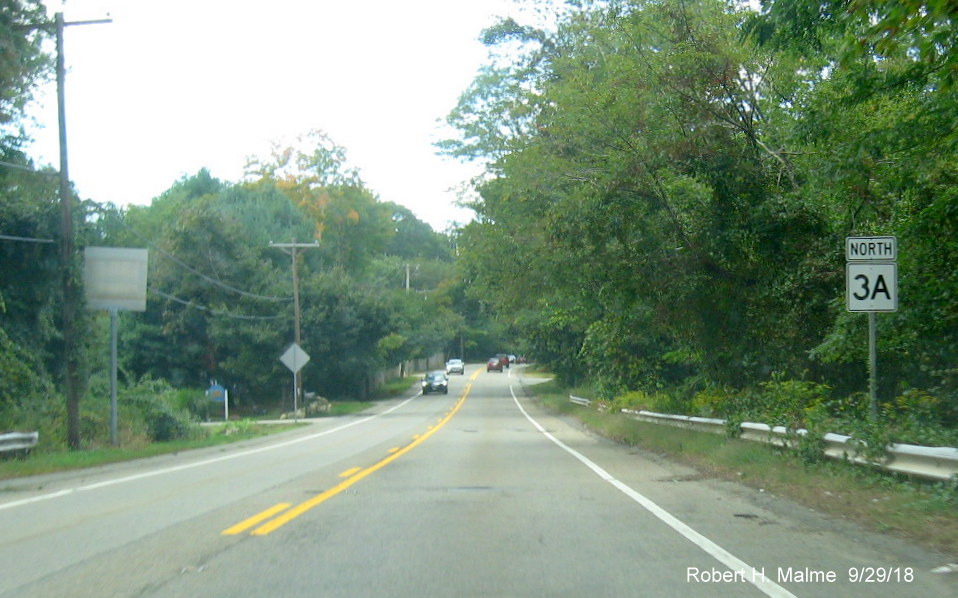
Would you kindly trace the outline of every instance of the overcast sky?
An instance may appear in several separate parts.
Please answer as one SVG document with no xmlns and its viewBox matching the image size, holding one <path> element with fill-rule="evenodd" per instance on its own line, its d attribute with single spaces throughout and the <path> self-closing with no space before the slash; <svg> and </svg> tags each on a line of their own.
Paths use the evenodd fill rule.
<svg viewBox="0 0 958 598">
<path fill-rule="evenodd" d="M 501 16 L 517 12 L 514 0 L 70 0 L 62 6 L 68 21 L 111 17 L 112 24 L 69 26 L 65 32 L 67 129 L 71 177 L 83 198 L 123 205 L 146 204 L 180 178 L 207 166 L 215 178 L 238 183 L 247 157 L 268 155 L 269 143 L 320 128 L 347 151 L 351 164 L 359 169 L 366 185 L 382 199 L 404 205 L 439 231 L 452 221 L 465 222 L 472 212 L 455 208 L 456 194 L 451 190 L 477 172 L 477 168 L 436 156 L 432 143 L 444 136 L 439 124 L 487 58 L 487 50 L 477 40 L 480 31 Z M 32 154 L 41 164 L 58 165 L 55 90 L 51 83 L 31 112 L 38 122 Z M 50 10 L 62 8 L 57 0 L 48 0 Z"/>
</svg>

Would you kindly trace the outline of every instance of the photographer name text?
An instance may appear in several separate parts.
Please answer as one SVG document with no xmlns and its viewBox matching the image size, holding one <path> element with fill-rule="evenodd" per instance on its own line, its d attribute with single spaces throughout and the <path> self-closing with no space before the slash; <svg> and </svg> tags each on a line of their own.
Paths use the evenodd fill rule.
<svg viewBox="0 0 958 598">
<path fill-rule="evenodd" d="M 914 570 L 910 567 L 899 567 L 863 566 L 861 567 L 852 567 L 840 572 L 835 570 L 788 567 L 777 567 L 774 571 L 774 579 L 767 576 L 765 567 L 736 570 L 725 570 L 716 568 L 702 569 L 695 567 L 687 567 L 686 581 L 692 583 L 758 583 L 766 581 L 773 581 L 777 583 L 826 584 L 842 581 L 853 583 L 911 583 L 914 579 Z"/>
</svg>

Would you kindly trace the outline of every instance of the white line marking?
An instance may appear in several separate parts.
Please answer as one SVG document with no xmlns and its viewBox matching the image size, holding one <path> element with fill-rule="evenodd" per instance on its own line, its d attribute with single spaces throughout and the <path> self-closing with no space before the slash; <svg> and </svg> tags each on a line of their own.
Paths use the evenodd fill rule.
<svg viewBox="0 0 958 598">
<path fill-rule="evenodd" d="M 601 478 L 628 496 L 660 520 L 707 553 L 728 567 L 734 572 L 741 571 L 753 572 L 757 570 L 736 557 L 717 544 L 696 531 L 643 495 L 617 479 L 601 467 L 574 449 L 565 444 L 550 433 L 529 415 L 520 403 L 511 384 L 510 392 L 515 403 L 524 416 L 531 422 L 536 429 L 554 443 L 584 464 Z M 757 575 L 758 579 L 754 579 L 750 572 L 742 577 L 771 598 L 796 598 L 792 593 L 771 581 L 763 575 Z"/>
<path fill-rule="evenodd" d="M 363 418 L 328 430 L 280 443 L 200 461 L 142 473 L 58 491 L 6 503 L 0 504 L 0 510 L 8 509 L 53 499 L 72 494 L 121 484 L 161 475 L 214 464 L 251 455 L 269 451 L 322 437 L 364 423 L 392 412 L 403 407 L 422 393 L 417 394 L 386 410 L 381 413 Z"/>
</svg>

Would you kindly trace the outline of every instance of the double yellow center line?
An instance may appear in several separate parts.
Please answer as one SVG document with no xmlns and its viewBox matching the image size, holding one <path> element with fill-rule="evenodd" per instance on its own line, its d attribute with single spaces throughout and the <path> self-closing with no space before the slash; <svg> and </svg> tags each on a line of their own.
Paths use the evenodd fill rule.
<svg viewBox="0 0 958 598">
<path fill-rule="evenodd" d="M 404 455 L 423 442 L 446 424 L 460 409 L 472 388 L 472 383 L 483 370 L 479 369 L 473 374 L 462 395 L 450 410 L 436 425 L 430 426 L 425 433 L 414 436 L 414 440 L 404 447 L 392 450 L 391 454 L 368 468 L 354 468 L 341 474 L 345 479 L 335 486 L 292 508 L 290 503 L 280 503 L 223 531 L 221 535 L 237 535 L 255 527 L 250 535 L 259 536 L 267 535 L 289 522 L 347 489 L 363 479 Z"/>
</svg>

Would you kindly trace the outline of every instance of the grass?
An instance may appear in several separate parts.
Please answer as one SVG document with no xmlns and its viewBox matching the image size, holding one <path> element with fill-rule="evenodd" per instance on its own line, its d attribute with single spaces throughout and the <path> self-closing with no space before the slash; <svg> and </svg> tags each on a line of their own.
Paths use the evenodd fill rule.
<svg viewBox="0 0 958 598">
<path fill-rule="evenodd" d="M 370 407 L 370 402 L 364 401 L 330 401 L 330 409 L 326 417 L 335 416 L 340 416 L 349 415 L 360 412 Z"/>
<path fill-rule="evenodd" d="M 45 452 L 35 452 L 27 458 L 10 458 L 0 461 L 0 479 L 5 479 L 65 471 L 97 466 L 195 449 L 212 447 L 260 437 L 289 430 L 290 426 L 262 425 L 247 420 L 242 422 L 231 422 L 227 425 L 212 427 L 207 434 L 188 439 L 151 443 L 143 446 L 127 447 L 108 447 L 77 451 L 60 450 Z"/>
<path fill-rule="evenodd" d="M 539 378 L 543 379 L 546 378 L 552 378 L 554 373 L 542 367 L 532 363 L 522 370 L 522 377 Z"/>
<path fill-rule="evenodd" d="M 288 431 L 296 425 L 258 424 L 248 419 L 240 421 L 232 421 L 228 424 L 204 426 L 205 433 L 198 433 L 192 438 L 166 442 L 145 443 L 141 446 L 101 447 L 78 451 L 70 451 L 65 449 L 42 451 L 36 451 L 27 458 L 0 458 L 0 480 L 79 469 L 185 451 L 222 445 Z M 370 401 L 331 401 L 329 414 L 322 417 L 344 416 L 360 412 L 370 407 Z M 380 399 L 400 395 L 408 391 L 414 382 L 413 378 L 408 378 L 389 383 L 377 393 L 375 398 Z M 267 419 L 275 417 L 273 413 L 261 415 Z"/>
<path fill-rule="evenodd" d="M 413 375 L 407 375 L 405 378 L 393 380 L 385 383 L 374 395 L 373 399 L 391 398 L 405 393 L 410 390 L 419 378 L 419 376 Z"/>
<path fill-rule="evenodd" d="M 549 382 L 528 387 L 528 391 L 537 397 L 549 410 L 574 416 L 595 432 L 620 443 L 645 449 L 691 466 L 708 476 L 735 481 L 791 499 L 817 511 L 855 522 L 875 532 L 893 534 L 925 547 L 958 557 L 958 486 L 954 483 L 929 483 L 837 461 L 805 463 L 796 453 L 762 444 L 712 434 L 638 421 L 622 414 L 605 413 L 572 404 L 568 398 L 568 391 Z"/>
</svg>

